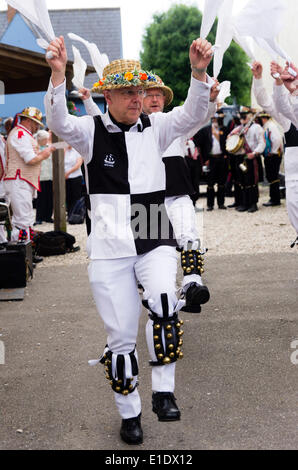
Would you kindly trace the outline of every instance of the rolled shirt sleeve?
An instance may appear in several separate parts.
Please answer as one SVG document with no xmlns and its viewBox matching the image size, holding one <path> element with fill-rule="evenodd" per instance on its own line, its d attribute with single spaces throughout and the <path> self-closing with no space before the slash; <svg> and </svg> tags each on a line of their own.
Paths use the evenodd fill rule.
<svg viewBox="0 0 298 470">
<path fill-rule="evenodd" d="M 27 164 L 36 157 L 36 154 L 32 145 L 32 139 L 30 135 L 20 129 L 20 131 L 12 135 L 10 141 L 10 145 L 17 151 L 19 155 L 24 161 Z"/>
</svg>

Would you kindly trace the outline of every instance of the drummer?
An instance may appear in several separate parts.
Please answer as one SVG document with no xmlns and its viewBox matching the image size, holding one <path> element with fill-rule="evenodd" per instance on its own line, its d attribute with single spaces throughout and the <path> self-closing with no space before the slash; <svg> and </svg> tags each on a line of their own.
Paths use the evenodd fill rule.
<svg viewBox="0 0 298 470">
<path fill-rule="evenodd" d="M 264 151 L 266 146 L 263 128 L 254 122 L 254 117 L 255 111 L 248 107 L 240 106 L 240 117 L 241 125 L 235 128 L 228 137 L 227 142 L 227 150 L 236 156 L 236 165 L 235 184 L 239 192 L 239 204 L 235 209 L 240 212 L 244 212 L 255 213 L 258 209 L 259 190 L 258 186 L 259 180 L 258 158 Z M 238 139 L 230 139 L 231 135 L 241 137 Z"/>
</svg>

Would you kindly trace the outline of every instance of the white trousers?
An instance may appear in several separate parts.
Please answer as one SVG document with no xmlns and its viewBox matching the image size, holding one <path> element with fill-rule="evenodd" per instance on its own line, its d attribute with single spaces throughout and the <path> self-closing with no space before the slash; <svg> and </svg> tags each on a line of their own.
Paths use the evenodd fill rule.
<svg viewBox="0 0 298 470">
<path fill-rule="evenodd" d="M 161 294 L 167 294 L 169 310 L 169 316 L 172 316 L 177 305 L 176 286 L 177 260 L 175 247 L 161 246 L 146 254 L 128 258 L 105 260 L 91 260 L 88 270 L 91 287 L 98 312 L 102 319 L 107 333 L 107 344 L 110 351 L 114 354 L 126 355 L 133 351 L 137 342 L 138 326 L 142 308 L 141 301 L 137 286 L 136 277 L 144 287 L 144 299 L 150 301 L 150 307 L 158 316 L 163 317 Z M 175 363 L 163 366 L 152 367 L 152 390 L 173 392 L 175 385 Z M 126 396 L 114 392 L 116 403 L 120 414 L 123 419 L 138 416 L 141 411 L 141 400 L 137 389 L 132 393 Z M 150 346 L 153 336 L 152 320 L 149 319 L 146 328 L 147 342 L 152 361 L 157 359 Z"/>
<path fill-rule="evenodd" d="M 298 235 L 298 181 L 292 180 L 294 181 L 287 181 L 286 184 L 286 198 L 288 214 L 291 223 Z"/>
<path fill-rule="evenodd" d="M 189 196 L 185 194 L 185 196 L 166 198 L 165 203 L 166 210 L 174 231 L 177 242 L 180 248 L 186 248 L 187 242 L 194 242 L 199 239 L 199 233 L 197 225 L 196 215 L 193 203 Z M 184 276 L 182 282 L 182 287 L 185 292 L 190 283 L 196 283 L 203 286 L 202 278 L 197 274 L 190 276 Z"/>
<path fill-rule="evenodd" d="M 25 181 L 18 178 L 15 180 L 8 180 L 4 182 L 7 197 L 10 202 L 13 214 L 12 217 L 12 230 L 11 241 L 18 241 L 19 233 L 19 229 L 23 229 L 27 231 L 28 235 L 28 239 L 30 239 L 30 227 L 32 227 L 34 222 L 33 198 L 35 193 L 35 188 Z"/>
<path fill-rule="evenodd" d="M 0 224 L 0 243 L 6 243 L 7 241 L 6 231 L 4 227 L 4 225 Z M 4 182 L 2 181 L 0 181 L 0 199 L 6 199 L 6 196 Z"/>
</svg>

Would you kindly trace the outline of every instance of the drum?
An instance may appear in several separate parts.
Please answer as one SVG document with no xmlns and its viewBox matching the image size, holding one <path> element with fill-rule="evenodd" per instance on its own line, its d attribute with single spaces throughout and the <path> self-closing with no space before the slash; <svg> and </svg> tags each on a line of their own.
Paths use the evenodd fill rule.
<svg viewBox="0 0 298 470">
<path fill-rule="evenodd" d="M 243 147 L 244 143 L 244 137 L 236 134 L 234 134 L 229 136 L 228 137 L 226 143 L 226 148 L 227 152 L 234 154 L 236 153 Z"/>
</svg>

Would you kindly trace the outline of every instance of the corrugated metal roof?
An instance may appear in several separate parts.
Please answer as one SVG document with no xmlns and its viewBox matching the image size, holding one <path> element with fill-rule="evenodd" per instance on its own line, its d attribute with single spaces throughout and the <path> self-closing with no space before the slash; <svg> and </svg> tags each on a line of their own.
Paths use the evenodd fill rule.
<svg viewBox="0 0 298 470">
<path fill-rule="evenodd" d="M 121 16 L 120 8 L 103 8 L 101 9 L 92 9 L 50 10 L 49 12 L 55 34 L 58 36 L 63 35 L 65 38 L 68 55 L 69 60 L 73 60 L 72 48 L 72 44 L 76 46 L 80 51 L 82 56 L 88 65 L 92 65 L 90 56 L 85 46 L 77 41 L 73 42 L 67 37 L 67 33 L 71 32 L 80 36 L 90 42 L 94 42 L 102 53 L 106 53 L 111 61 L 122 58 L 123 54 L 122 45 L 122 39 Z M 0 12 L 0 36 L 2 36 L 8 25 L 6 12 Z M 89 75 L 85 81 L 85 85 L 90 88 L 97 79 L 97 75 Z"/>
</svg>

